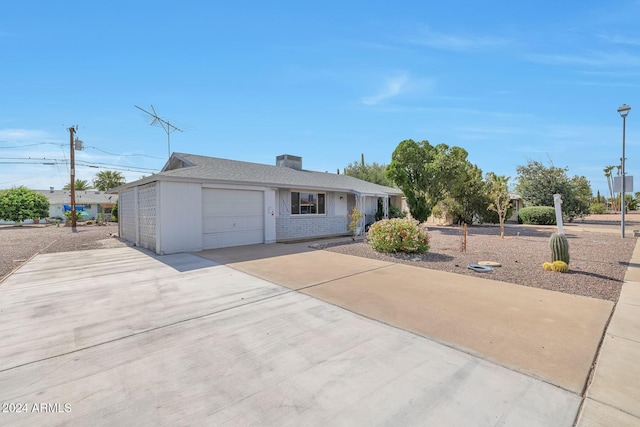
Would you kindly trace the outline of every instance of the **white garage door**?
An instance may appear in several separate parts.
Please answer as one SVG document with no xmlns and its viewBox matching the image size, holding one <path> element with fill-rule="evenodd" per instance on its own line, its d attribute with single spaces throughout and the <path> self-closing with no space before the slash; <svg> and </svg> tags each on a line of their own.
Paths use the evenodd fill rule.
<svg viewBox="0 0 640 427">
<path fill-rule="evenodd" d="M 264 203 L 263 198 L 265 194 L 261 191 L 228 190 L 216 189 L 203 189 L 203 248 L 208 249 L 264 243 Z"/>
</svg>

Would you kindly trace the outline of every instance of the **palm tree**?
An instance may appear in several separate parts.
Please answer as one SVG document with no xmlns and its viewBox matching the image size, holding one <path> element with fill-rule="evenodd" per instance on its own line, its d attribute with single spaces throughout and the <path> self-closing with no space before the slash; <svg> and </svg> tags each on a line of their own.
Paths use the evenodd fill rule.
<svg viewBox="0 0 640 427">
<path fill-rule="evenodd" d="M 77 179 L 75 181 L 75 190 L 79 190 L 79 191 L 92 189 L 91 188 L 93 187 L 85 180 Z M 63 187 L 63 190 L 70 190 L 71 186 L 70 187 L 70 182 Z"/>
<path fill-rule="evenodd" d="M 101 191 L 107 191 L 113 188 L 117 187 L 126 183 L 124 176 L 119 171 L 112 171 L 106 170 L 97 173 L 94 178 L 93 181 L 95 188 Z"/>
</svg>

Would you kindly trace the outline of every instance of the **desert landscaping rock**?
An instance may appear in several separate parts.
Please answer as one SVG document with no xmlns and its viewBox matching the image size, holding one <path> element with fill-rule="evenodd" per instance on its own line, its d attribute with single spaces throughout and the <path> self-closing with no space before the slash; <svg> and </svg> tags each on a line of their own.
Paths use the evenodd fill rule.
<svg viewBox="0 0 640 427">
<path fill-rule="evenodd" d="M 494 261 L 480 261 L 476 263 L 481 266 L 495 267 L 499 267 L 503 266 L 499 263 Z"/>
<path fill-rule="evenodd" d="M 393 262 L 477 277 L 478 273 L 468 269 L 467 265 L 477 263 L 477 260 L 492 260 L 503 265 L 491 272 L 491 279 L 528 286 L 613 301 L 617 301 L 621 290 L 626 270 L 637 240 L 633 235 L 621 240 L 620 234 L 612 233 L 610 229 L 593 227 L 588 231 L 582 231 L 583 225 L 565 225 L 565 233 L 569 239 L 571 260 L 569 273 L 560 274 L 543 270 L 542 264 L 550 260 L 549 238 L 556 228 L 547 226 L 509 226 L 506 230 L 506 238 L 500 239 L 498 228 L 490 226 L 473 226 L 468 228 L 466 252 L 461 252 L 462 232 L 460 227 L 430 227 L 430 251 L 424 254 L 387 254 L 374 251 L 366 242 L 360 241 L 339 245 L 327 246 L 326 250 L 352 255 Z"/>
<path fill-rule="evenodd" d="M 114 223 L 106 226 L 78 226 L 75 233 L 70 227 L 60 227 L 42 224 L 16 227 L 12 225 L 0 226 L 0 275 L 0 280 L 16 268 L 38 253 L 49 253 L 121 247 L 125 247 L 129 245 L 118 238 L 118 225 Z"/>
<path fill-rule="evenodd" d="M 470 264 L 466 267 L 474 272 L 483 273 L 489 273 L 493 272 L 493 268 L 490 267 L 477 264 Z"/>
</svg>

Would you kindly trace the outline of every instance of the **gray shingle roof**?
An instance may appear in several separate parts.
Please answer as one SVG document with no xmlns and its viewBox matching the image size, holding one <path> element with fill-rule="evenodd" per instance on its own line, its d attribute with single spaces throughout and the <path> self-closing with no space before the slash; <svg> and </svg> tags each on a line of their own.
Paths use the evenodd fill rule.
<svg viewBox="0 0 640 427">
<path fill-rule="evenodd" d="M 208 180 L 218 182 L 226 182 L 264 185 L 282 188 L 308 189 L 353 192 L 362 194 L 377 195 L 401 195 L 402 193 L 399 189 L 375 184 L 345 175 L 294 169 L 287 167 L 246 162 L 181 153 L 174 153 L 171 160 L 171 164 L 175 164 L 177 159 L 184 163 L 183 167 L 171 170 L 164 170 L 153 177 L 171 177 L 191 179 Z"/>
<path fill-rule="evenodd" d="M 78 191 L 75 191 L 76 203 L 79 204 L 108 204 L 115 203 L 118 199 L 118 195 L 111 194 L 104 192 L 99 192 L 95 190 L 82 190 Z M 69 190 L 35 190 L 39 193 L 47 197 L 51 205 L 56 205 L 69 204 L 71 200 Z"/>
</svg>

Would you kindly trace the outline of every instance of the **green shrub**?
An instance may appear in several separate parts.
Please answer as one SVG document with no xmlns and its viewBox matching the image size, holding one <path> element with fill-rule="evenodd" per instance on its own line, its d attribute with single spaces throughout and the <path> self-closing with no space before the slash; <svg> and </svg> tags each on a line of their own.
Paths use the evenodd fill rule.
<svg viewBox="0 0 640 427">
<path fill-rule="evenodd" d="M 374 250 L 381 252 L 408 252 L 423 253 L 429 251 L 429 238 L 426 226 L 421 224 L 416 220 L 401 218 L 379 220 L 370 226 L 367 236 L 369 243 Z"/>
<path fill-rule="evenodd" d="M 112 209 L 111 214 L 111 221 L 116 222 L 118 222 L 118 204 L 119 200 L 117 201 L 116 201 L 115 205 Z"/>
<path fill-rule="evenodd" d="M 49 210 L 49 202 L 46 196 L 22 186 L 10 189 L 0 190 L 0 220 L 11 221 L 18 223 L 25 220 L 30 219 L 34 220 L 47 217 Z"/>
<path fill-rule="evenodd" d="M 399 208 L 389 203 L 388 210 L 388 218 L 404 218 L 407 216 L 407 212 L 403 211 Z M 384 217 L 382 200 L 378 199 L 378 207 L 375 216 L 375 220 L 378 221 Z"/>
<path fill-rule="evenodd" d="M 544 206 L 536 206 L 534 207 L 526 207 L 522 208 L 519 212 L 519 217 L 524 224 L 547 225 L 556 225 L 555 211 L 554 207 Z"/>
<path fill-rule="evenodd" d="M 360 234 L 359 229 L 358 231 L 358 226 L 361 220 L 365 215 L 364 213 L 360 211 L 354 206 L 352 210 L 352 213 L 348 215 L 349 221 L 348 228 L 354 237 L 355 236 Z"/>
<path fill-rule="evenodd" d="M 607 210 L 605 204 L 601 203 L 594 203 L 590 205 L 590 214 L 603 214 L 607 213 Z"/>
</svg>

